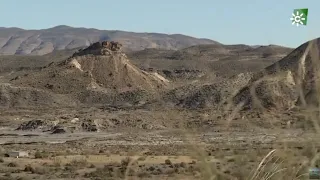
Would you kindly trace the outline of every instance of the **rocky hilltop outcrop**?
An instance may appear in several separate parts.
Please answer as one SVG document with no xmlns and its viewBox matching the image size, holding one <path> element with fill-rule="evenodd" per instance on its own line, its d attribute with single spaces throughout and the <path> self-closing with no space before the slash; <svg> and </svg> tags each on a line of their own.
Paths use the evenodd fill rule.
<svg viewBox="0 0 320 180">
<path fill-rule="evenodd" d="M 127 102 L 140 101 L 136 99 L 143 98 L 145 94 L 153 94 L 165 89 L 168 85 L 169 81 L 157 73 L 155 72 L 146 72 L 133 65 L 127 57 L 121 50 L 122 45 L 120 43 L 111 41 L 95 42 L 88 47 L 77 52 L 63 62 L 54 63 L 40 70 L 28 75 L 27 77 L 14 78 L 11 83 L 17 86 L 26 86 L 44 90 L 56 94 L 72 97 L 73 99 L 83 103 L 98 103 L 111 103 L 115 101 Z"/>
<path fill-rule="evenodd" d="M 73 54 L 73 57 L 78 56 L 91 54 L 92 55 L 110 55 L 115 52 L 121 52 L 122 46 L 123 45 L 118 42 L 110 41 L 112 42 L 106 41 L 102 41 L 104 42 L 98 42 L 94 43 L 87 48 L 83 49 L 81 49 L 77 52 Z"/>
</svg>

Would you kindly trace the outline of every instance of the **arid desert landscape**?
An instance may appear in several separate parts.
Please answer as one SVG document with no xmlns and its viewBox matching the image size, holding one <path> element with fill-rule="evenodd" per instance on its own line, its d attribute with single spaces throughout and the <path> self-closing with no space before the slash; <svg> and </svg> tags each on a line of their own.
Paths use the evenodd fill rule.
<svg viewBox="0 0 320 180">
<path fill-rule="evenodd" d="M 65 26 L 59 26 L 46 30 L 26 30 L 15 28 L 0 28 L 0 180 L 57 179 L 98 180 L 124 179 L 213 180 L 278 180 L 309 179 L 308 169 L 319 166 L 320 129 L 319 122 L 319 55 L 320 39 L 314 39 L 294 48 L 283 47 L 278 45 L 252 46 L 242 44 L 228 45 L 206 39 L 199 39 L 182 35 L 170 35 L 151 33 L 135 33 L 120 31 L 105 31 Z M 60 36 L 64 31 L 65 37 Z"/>
</svg>

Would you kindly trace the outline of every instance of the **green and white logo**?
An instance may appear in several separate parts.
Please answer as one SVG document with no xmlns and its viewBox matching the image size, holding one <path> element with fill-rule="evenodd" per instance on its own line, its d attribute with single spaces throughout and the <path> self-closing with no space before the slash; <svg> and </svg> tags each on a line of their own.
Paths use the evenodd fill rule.
<svg viewBox="0 0 320 180">
<path fill-rule="evenodd" d="M 292 25 L 298 25 L 296 26 L 303 25 L 307 25 L 307 21 L 308 9 L 306 8 L 304 9 L 294 9 L 293 14 L 292 12 L 292 17 L 289 19 L 292 21 Z"/>
</svg>

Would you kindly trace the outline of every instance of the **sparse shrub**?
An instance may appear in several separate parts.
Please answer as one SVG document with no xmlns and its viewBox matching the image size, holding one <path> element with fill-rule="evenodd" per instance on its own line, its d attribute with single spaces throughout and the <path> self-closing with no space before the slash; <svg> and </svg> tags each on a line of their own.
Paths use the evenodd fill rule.
<svg viewBox="0 0 320 180">
<path fill-rule="evenodd" d="M 133 168 L 129 168 L 127 174 L 125 175 L 129 176 L 133 176 L 135 174 L 135 170 Z"/>
<path fill-rule="evenodd" d="M 315 148 L 311 145 L 307 145 L 304 149 L 303 148 L 302 155 L 308 157 L 310 159 L 311 159 L 315 156 L 316 152 Z"/>
<path fill-rule="evenodd" d="M 56 167 L 60 167 L 61 165 L 61 160 L 58 158 L 54 158 L 53 162 L 53 166 Z"/>
<path fill-rule="evenodd" d="M 176 163 L 174 164 L 173 165 L 174 168 L 179 168 L 180 167 L 180 163 Z"/>
<path fill-rule="evenodd" d="M 146 159 L 146 157 L 144 156 L 139 157 L 137 160 L 140 161 L 145 161 Z"/>
<path fill-rule="evenodd" d="M 175 167 L 174 170 L 175 173 L 179 174 L 181 172 L 179 168 L 177 167 Z"/>
<path fill-rule="evenodd" d="M 147 168 L 147 171 L 154 171 L 155 169 L 155 167 L 153 166 L 149 166 L 151 167 Z"/>
<path fill-rule="evenodd" d="M 68 149 L 67 149 L 65 153 L 68 155 L 72 154 L 72 150 Z"/>
<path fill-rule="evenodd" d="M 9 172 L 13 173 L 20 173 L 22 171 L 19 169 L 14 169 Z"/>
<path fill-rule="evenodd" d="M 165 162 L 166 165 L 172 165 L 172 163 L 170 159 L 166 159 Z"/>
<path fill-rule="evenodd" d="M 91 165 L 87 168 L 94 168 L 97 167 L 93 164 L 89 164 Z"/>
<path fill-rule="evenodd" d="M 72 166 L 80 168 L 82 168 L 86 167 L 88 163 L 86 159 L 75 159 L 71 161 L 68 165 L 68 166 Z"/>
<path fill-rule="evenodd" d="M 164 173 L 163 172 L 163 169 L 161 168 L 157 168 L 156 171 L 160 174 Z"/>
<path fill-rule="evenodd" d="M 64 168 L 65 171 L 67 171 L 71 172 L 76 170 L 76 167 L 74 167 L 69 163 L 68 162 Z"/>
<path fill-rule="evenodd" d="M 121 163 L 114 161 L 115 162 L 111 162 L 104 166 L 120 167 L 121 165 Z"/>
<path fill-rule="evenodd" d="M 136 175 L 140 178 L 150 178 L 151 176 L 152 175 L 145 171 L 141 172 L 140 172 Z"/>
<path fill-rule="evenodd" d="M 37 151 L 36 151 L 34 156 L 35 156 L 36 159 L 48 158 L 49 157 L 49 153 L 42 151 L 43 152 Z"/>
<path fill-rule="evenodd" d="M 130 157 L 127 157 L 121 160 L 121 166 L 123 167 L 127 167 L 132 160 Z"/>
<path fill-rule="evenodd" d="M 0 163 L 4 163 L 4 159 L 2 158 L 0 158 Z"/>
<path fill-rule="evenodd" d="M 187 164 L 185 162 L 181 162 L 180 165 L 180 167 L 185 168 L 187 167 Z"/>
<path fill-rule="evenodd" d="M 48 169 L 47 168 L 39 167 L 35 167 L 32 172 L 34 174 L 36 174 L 43 175 L 48 173 Z"/>
<path fill-rule="evenodd" d="M 7 166 L 10 167 L 18 167 L 18 164 L 14 162 L 10 162 L 10 164 L 9 162 Z"/>
<path fill-rule="evenodd" d="M 11 173 L 8 172 L 3 175 L 6 177 L 11 177 Z"/>
<path fill-rule="evenodd" d="M 161 167 L 156 167 L 158 168 L 154 168 L 152 172 L 151 170 L 151 174 L 154 175 L 159 175 L 163 174 L 163 171 Z"/>
<path fill-rule="evenodd" d="M 166 169 L 164 172 L 164 174 L 170 175 L 175 173 L 175 169 Z"/>
<path fill-rule="evenodd" d="M 31 178 L 29 177 L 17 177 L 17 179 L 15 180 L 31 180 Z"/>
<path fill-rule="evenodd" d="M 34 168 L 29 164 L 25 166 L 24 171 L 27 172 L 34 172 Z"/>
<path fill-rule="evenodd" d="M 106 165 L 102 168 L 98 168 L 94 171 L 89 173 L 85 173 L 84 176 L 86 178 L 96 178 L 94 179 L 104 178 L 106 179 L 118 176 L 119 175 L 123 176 L 119 173 L 118 169 L 117 169 L 111 165 Z"/>
<path fill-rule="evenodd" d="M 230 163 L 231 162 L 235 162 L 235 159 L 234 158 L 230 158 L 226 161 Z"/>
</svg>

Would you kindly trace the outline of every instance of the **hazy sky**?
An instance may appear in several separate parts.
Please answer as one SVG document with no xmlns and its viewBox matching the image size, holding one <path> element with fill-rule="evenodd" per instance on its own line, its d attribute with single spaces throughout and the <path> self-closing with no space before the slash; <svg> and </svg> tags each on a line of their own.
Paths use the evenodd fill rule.
<svg viewBox="0 0 320 180">
<path fill-rule="evenodd" d="M 173 34 L 178 33 L 197 37 L 213 39 L 225 44 L 247 44 L 251 45 L 262 44 L 274 44 L 295 47 L 311 39 L 320 37 L 320 0 L 218 0 L 127 0 L 15 0 L 0 0 L 0 27 L 18 27 L 26 29 L 42 29 L 52 27 L 58 25 L 67 25 L 77 27 L 84 27 L 111 30 L 121 30 L 137 32 L 155 32 Z M 297 8 L 309 8 L 308 25 L 296 27 L 292 25 L 290 20 L 292 12 Z"/>
</svg>

